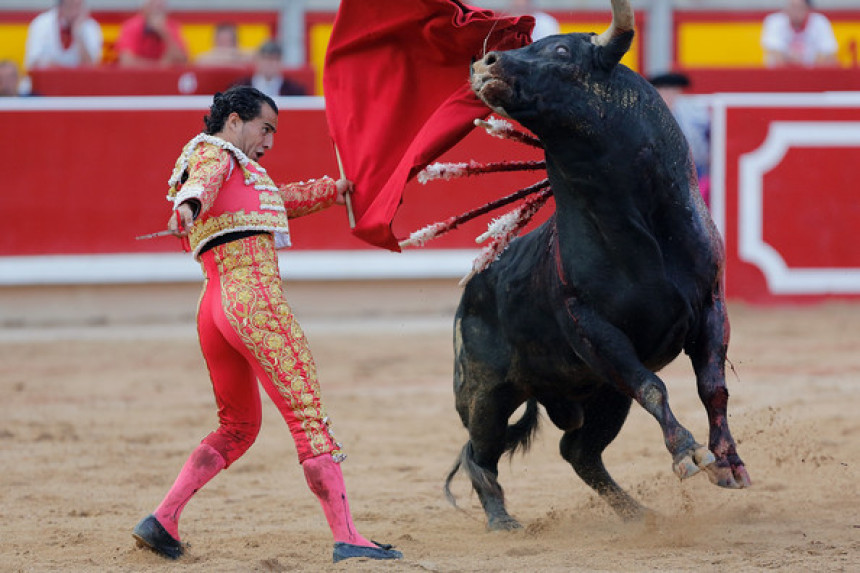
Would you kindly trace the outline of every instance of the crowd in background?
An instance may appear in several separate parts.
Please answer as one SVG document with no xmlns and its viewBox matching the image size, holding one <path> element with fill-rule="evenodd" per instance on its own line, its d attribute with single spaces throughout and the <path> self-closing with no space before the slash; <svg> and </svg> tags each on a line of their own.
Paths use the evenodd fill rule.
<svg viewBox="0 0 860 573">
<path fill-rule="evenodd" d="M 282 75 L 282 51 L 279 43 L 273 39 L 266 40 L 255 53 L 248 53 L 239 47 L 237 25 L 231 22 L 222 22 L 215 26 L 212 49 L 191 60 L 187 44 L 181 33 L 181 26 L 170 14 L 167 0 L 143 0 L 137 12 L 122 24 L 115 46 L 118 67 L 133 68 L 190 64 L 197 66 L 236 66 L 253 70 L 251 75 L 237 78 L 236 83 L 254 86 L 270 96 L 305 95 L 305 88 Z M 103 38 L 100 24 L 91 17 L 85 0 L 57 0 L 56 6 L 36 16 L 28 27 L 24 61 L 26 71 L 42 68 L 74 68 L 100 65 L 103 51 Z M 3 59 L 0 63 L 0 96 L 30 95 L 29 86 L 22 78 L 16 62 Z"/>
<path fill-rule="evenodd" d="M 270 96 L 305 95 L 304 87 L 291 81 L 282 74 L 282 54 L 280 44 L 273 39 L 266 40 L 253 54 L 239 48 L 236 23 L 224 22 L 215 26 L 211 50 L 191 59 L 178 22 L 170 16 L 167 0 L 142 0 L 137 13 L 122 23 L 115 47 L 118 66 L 125 68 L 190 64 L 197 66 L 240 66 L 253 69 L 251 75 L 237 78 L 236 82 L 254 86 Z M 103 38 L 100 24 L 90 16 L 86 0 L 57 0 L 54 7 L 36 16 L 28 27 L 24 61 L 25 71 L 48 67 L 78 67 L 102 64 Z M 761 40 L 764 64 L 770 67 L 835 65 L 838 47 L 832 27 L 826 16 L 813 10 L 812 0 L 786 0 L 783 9 L 768 15 L 763 21 Z M 512 14 L 531 14 L 537 22 L 532 36 L 535 40 L 560 32 L 559 22 L 551 15 L 539 9 L 534 0 L 509 0 L 508 9 Z M 0 96 L 29 95 L 29 84 L 16 63 L 10 60 L 0 60 Z"/>
</svg>

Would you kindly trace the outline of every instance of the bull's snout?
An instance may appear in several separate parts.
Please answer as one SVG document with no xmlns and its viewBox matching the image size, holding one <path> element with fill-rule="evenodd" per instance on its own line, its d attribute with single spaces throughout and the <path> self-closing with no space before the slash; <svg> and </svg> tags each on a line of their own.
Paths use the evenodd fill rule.
<svg viewBox="0 0 860 573">
<path fill-rule="evenodd" d="M 490 52 L 486 54 L 482 60 L 487 66 L 491 66 L 498 61 L 498 56 L 497 52 Z"/>
<path fill-rule="evenodd" d="M 503 109 L 510 101 L 512 94 L 512 88 L 505 79 L 505 75 L 501 67 L 501 55 L 497 52 L 490 52 L 472 64 L 470 72 L 470 84 L 475 94 L 498 113 L 506 117 L 509 115 Z"/>
<path fill-rule="evenodd" d="M 497 52 L 489 52 L 482 58 L 472 63 L 471 70 L 471 74 L 481 74 L 488 73 L 493 66 L 498 62 L 499 56 Z"/>
</svg>

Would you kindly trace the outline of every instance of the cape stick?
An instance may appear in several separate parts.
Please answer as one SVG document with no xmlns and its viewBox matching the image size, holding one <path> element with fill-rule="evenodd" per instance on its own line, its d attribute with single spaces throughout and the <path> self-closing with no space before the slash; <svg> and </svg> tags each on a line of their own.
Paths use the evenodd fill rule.
<svg viewBox="0 0 860 573">
<path fill-rule="evenodd" d="M 349 225 L 351 229 L 355 229 L 355 220 L 350 191 L 346 191 L 344 194 L 345 205 L 347 210 Z M 341 178 L 346 179 L 342 161 L 337 145 L 335 143 L 334 147 L 339 170 Z"/>
</svg>

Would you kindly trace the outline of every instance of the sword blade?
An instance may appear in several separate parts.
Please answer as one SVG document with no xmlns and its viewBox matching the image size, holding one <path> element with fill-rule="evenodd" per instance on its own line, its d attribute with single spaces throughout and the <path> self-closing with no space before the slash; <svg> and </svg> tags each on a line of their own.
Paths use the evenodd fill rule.
<svg viewBox="0 0 860 573">
<path fill-rule="evenodd" d="M 155 238 L 165 236 L 170 236 L 174 235 L 174 232 L 170 230 L 163 230 L 158 232 L 137 236 L 135 240 L 143 240 Z"/>
</svg>

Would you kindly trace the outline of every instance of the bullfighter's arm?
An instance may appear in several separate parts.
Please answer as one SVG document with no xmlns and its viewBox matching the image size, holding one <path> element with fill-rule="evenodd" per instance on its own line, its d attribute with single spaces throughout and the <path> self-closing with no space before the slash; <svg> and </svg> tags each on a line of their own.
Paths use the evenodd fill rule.
<svg viewBox="0 0 860 573">
<path fill-rule="evenodd" d="M 193 209 L 195 218 L 208 211 L 211 207 L 222 185 L 230 172 L 232 160 L 229 151 L 210 145 L 200 145 L 188 156 L 188 164 L 186 169 L 187 177 L 177 192 L 171 189 L 172 193 L 167 196 L 173 201 L 175 209 L 184 203 L 188 203 Z"/>
<path fill-rule="evenodd" d="M 336 202 L 338 195 L 336 182 L 327 175 L 322 178 L 301 182 L 282 185 L 279 189 L 282 196 L 288 217 L 292 219 L 314 213 L 329 207 Z"/>
</svg>

